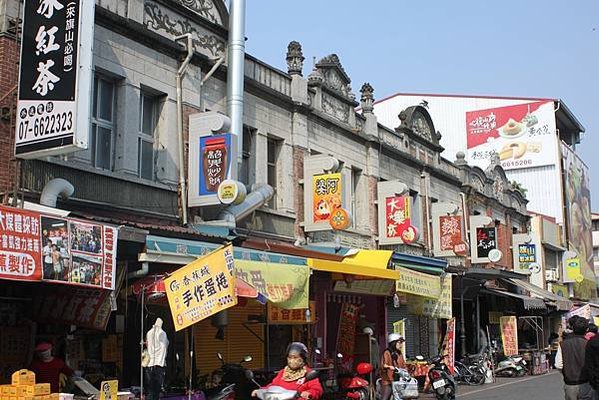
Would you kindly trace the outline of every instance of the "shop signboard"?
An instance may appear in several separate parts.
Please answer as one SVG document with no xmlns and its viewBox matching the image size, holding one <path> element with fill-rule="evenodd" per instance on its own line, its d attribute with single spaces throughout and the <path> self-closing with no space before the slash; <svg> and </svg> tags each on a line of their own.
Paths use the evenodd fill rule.
<svg viewBox="0 0 599 400">
<path fill-rule="evenodd" d="M 396 268 L 399 272 L 399 278 L 396 282 L 396 291 L 431 298 L 438 299 L 441 292 L 441 287 L 440 278 L 437 276 L 426 274 L 403 267 L 398 267 Z"/>
<path fill-rule="evenodd" d="M 476 254 L 477 258 L 488 258 L 490 251 L 497 248 L 496 233 L 496 227 L 476 227 Z"/>
<path fill-rule="evenodd" d="M 82 220 L 50 216 L 17 208 L 0 206 L 0 279 L 27 280 L 37 281 L 41 280 L 96 287 L 111 290 L 115 290 L 116 252 L 119 228 L 109 225 L 97 224 Z"/>
<path fill-rule="evenodd" d="M 551 291 L 555 294 L 561 297 L 563 297 L 567 299 L 569 298 L 569 291 L 567 285 L 552 283 L 551 286 Z"/>
<path fill-rule="evenodd" d="M 315 302 L 310 300 L 309 308 L 303 309 L 285 309 L 277 307 L 274 303 L 268 303 L 267 307 L 268 311 L 268 323 L 278 325 L 288 325 L 309 324 L 315 322 Z"/>
<path fill-rule="evenodd" d="M 580 258 L 576 257 L 574 258 L 566 259 L 565 264 L 565 277 L 564 282 L 575 282 L 580 279 L 581 275 L 581 263 Z"/>
<path fill-rule="evenodd" d="M 100 387 L 101 387 L 100 394 L 100 400 L 118 400 L 117 392 L 118 394 L 118 380 L 111 380 L 109 381 L 102 381 Z"/>
<path fill-rule="evenodd" d="M 490 311 L 488 312 L 489 324 L 495 325 L 499 325 L 500 323 L 500 319 L 504 314 L 501 312 L 494 311 Z"/>
<path fill-rule="evenodd" d="M 452 375 L 455 370 L 455 341 L 456 319 L 451 317 L 446 323 L 446 333 L 444 339 L 443 345 L 444 349 L 444 353 L 447 354 L 447 365 Z"/>
<path fill-rule="evenodd" d="M 447 274 L 441 278 L 441 284 L 440 295 L 436 298 L 430 298 L 419 296 L 409 295 L 407 304 L 410 313 L 416 315 L 420 315 L 435 319 L 448 319 L 452 318 L 452 274 Z"/>
<path fill-rule="evenodd" d="M 596 285 L 594 269 L 593 253 L 592 224 L 590 200 L 590 186 L 589 169 L 573 150 L 562 142 L 561 150 L 563 159 L 564 192 L 568 238 L 568 248 L 577 254 L 579 260 L 580 278 L 574 278 L 575 283 L 573 288 L 575 297 L 585 300 L 596 297 Z"/>
<path fill-rule="evenodd" d="M 341 173 L 330 173 L 326 174 L 321 174 L 313 175 L 312 180 L 312 205 L 313 223 L 318 223 L 329 224 L 329 220 L 334 210 L 342 207 L 342 196 L 343 190 Z"/>
<path fill-rule="evenodd" d="M 285 309 L 304 309 L 308 308 L 309 300 L 309 288 L 310 268 L 306 266 L 244 260 L 235 260 L 235 273 L 236 277 L 256 289 L 256 291 L 268 299 L 269 302 L 274 303 L 277 307 Z"/>
<path fill-rule="evenodd" d="M 386 238 L 389 239 L 399 238 L 404 243 L 412 243 L 418 239 L 418 231 L 416 227 L 412 225 L 412 207 L 411 198 L 408 196 L 394 196 L 385 198 L 385 226 Z"/>
<path fill-rule="evenodd" d="M 395 289 L 395 284 L 393 280 L 377 279 L 365 279 L 363 280 L 355 280 L 349 283 L 342 280 L 336 281 L 334 285 L 334 291 L 339 292 L 359 294 L 364 294 L 374 296 L 392 296 Z"/>
<path fill-rule="evenodd" d="M 337 344 L 336 348 L 339 353 L 343 354 L 344 358 L 343 360 L 345 368 L 350 368 L 353 361 L 355 346 L 356 325 L 360 307 L 350 303 L 342 303 L 341 312 L 339 320 L 339 326 L 337 338 Z"/>
<path fill-rule="evenodd" d="M 403 338 L 405 339 L 406 335 L 406 329 L 405 319 L 400 320 L 393 323 L 393 332 L 398 334 Z M 401 348 L 401 352 L 405 357 L 406 351 L 406 344 L 405 340 L 400 344 Z"/>
<path fill-rule="evenodd" d="M 230 133 L 199 137 L 199 195 L 212 195 L 216 194 L 221 183 L 230 178 L 232 161 L 231 156 L 231 151 L 232 139 Z"/>
<path fill-rule="evenodd" d="M 517 316 L 501 316 L 500 319 L 500 328 L 502 340 L 503 347 L 503 351 L 506 356 L 517 355 L 518 353 L 518 343 L 517 320 Z"/>
<path fill-rule="evenodd" d="M 537 263 L 537 249 L 535 244 L 528 243 L 518 244 L 518 262 L 520 270 L 528 270 L 531 264 Z"/>
<path fill-rule="evenodd" d="M 469 164 L 486 168 L 494 154 L 498 155 L 504 170 L 508 170 L 543 166 L 555 164 L 555 156 L 557 152 L 557 145 L 554 106 L 553 100 L 548 100 L 466 112 L 466 119 L 468 159 Z"/>
<path fill-rule="evenodd" d="M 462 217 L 458 215 L 446 215 L 439 217 L 440 229 L 440 246 L 442 251 L 448 251 L 446 250 L 454 251 L 455 246 L 459 245 L 463 242 L 462 235 Z"/>
<path fill-rule="evenodd" d="M 235 284 L 233 250 L 233 245 L 226 245 L 196 260 L 172 273 L 165 281 L 165 286 L 170 309 L 176 332 L 211 316 L 216 313 L 236 305 L 238 300 L 235 291 Z"/>
<path fill-rule="evenodd" d="M 92 51 L 94 24 L 93 18 L 95 2 L 90 0 L 50 1 L 39 1 L 27 0 L 24 5 L 19 81 L 16 127 L 15 153 L 17 157 L 30 158 L 67 153 L 87 148 L 90 126 L 89 121 L 90 99 L 92 76 Z"/>
</svg>

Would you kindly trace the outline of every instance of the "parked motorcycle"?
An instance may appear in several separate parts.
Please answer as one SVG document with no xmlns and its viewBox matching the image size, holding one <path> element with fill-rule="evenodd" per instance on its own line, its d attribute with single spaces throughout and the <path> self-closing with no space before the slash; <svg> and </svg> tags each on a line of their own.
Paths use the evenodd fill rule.
<svg viewBox="0 0 599 400">
<path fill-rule="evenodd" d="M 264 400 L 291 400 L 296 399 L 300 397 L 300 392 L 293 390 L 288 390 L 278 386 L 271 386 L 265 389 L 258 389 L 256 395 L 259 399 Z M 319 374 L 318 371 L 312 370 L 306 374 L 305 378 L 307 382 L 318 378 Z M 250 370 L 246 373 L 246 377 L 250 379 L 256 385 L 259 387 L 261 386 L 253 380 L 253 375 Z M 251 398 L 249 395 L 247 399 Z"/>
<path fill-rule="evenodd" d="M 338 377 L 339 394 L 344 395 L 346 399 L 365 400 L 370 399 L 370 382 L 364 377 L 372 372 L 373 368 L 371 364 L 362 362 L 357 364 L 355 373 L 341 374 Z"/>
<path fill-rule="evenodd" d="M 416 379 L 410 376 L 407 370 L 395 367 L 394 370 L 394 380 L 392 384 L 392 399 L 394 400 L 415 399 L 419 397 L 418 387 L 418 383 Z M 381 392 L 382 390 L 380 377 L 376 382 L 376 400 L 381 399 Z"/>
<path fill-rule="evenodd" d="M 212 375 L 220 376 L 220 384 L 216 389 L 217 393 L 224 390 L 229 387 L 233 388 L 234 396 L 231 398 L 238 399 L 247 399 L 251 397 L 251 393 L 253 389 L 253 382 L 247 378 L 246 373 L 247 369 L 242 365 L 245 363 L 251 362 L 253 358 L 248 355 L 244 356 L 242 360 L 237 364 L 231 363 L 226 363 L 223 358 L 222 354 L 217 353 L 217 356 L 221 362 L 221 367 Z M 222 397 L 224 398 L 229 399 L 228 397 Z"/>
<path fill-rule="evenodd" d="M 518 377 L 522 376 L 526 374 L 526 369 L 522 364 L 523 362 L 525 366 L 526 361 L 520 356 L 508 356 L 497 363 L 495 371 L 495 376 L 512 377 Z"/>
<path fill-rule="evenodd" d="M 428 360 L 431 367 L 428 372 L 428 376 L 437 399 L 440 400 L 453 400 L 456 398 L 457 384 L 454 378 L 451 374 L 448 367 L 443 361 L 447 356 L 439 355 Z"/>
</svg>

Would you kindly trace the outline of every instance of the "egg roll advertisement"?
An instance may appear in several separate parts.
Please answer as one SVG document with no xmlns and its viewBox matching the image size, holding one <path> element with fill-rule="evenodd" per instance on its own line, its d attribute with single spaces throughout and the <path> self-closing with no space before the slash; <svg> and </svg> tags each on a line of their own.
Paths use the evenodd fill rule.
<svg viewBox="0 0 599 400">
<path fill-rule="evenodd" d="M 484 168 L 488 166 L 494 153 L 499 155 L 501 166 L 506 170 L 536 167 L 555 164 L 557 159 L 557 146 L 556 129 L 553 100 L 532 102 L 523 104 L 466 112 L 468 160 L 470 164 Z"/>
</svg>

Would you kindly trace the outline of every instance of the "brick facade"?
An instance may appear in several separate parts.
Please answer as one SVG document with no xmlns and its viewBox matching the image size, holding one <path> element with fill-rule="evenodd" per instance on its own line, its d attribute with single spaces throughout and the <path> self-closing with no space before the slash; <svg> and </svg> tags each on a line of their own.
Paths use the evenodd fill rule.
<svg viewBox="0 0 599 400">
<path fill-rule="evenodd" d="M 17 68 L 19 56 L 19 48 L 15 39 L 8 35 L 0 36 L 0 109 L 2 113 L 0 119 L 0 192 L 4 192 L 13 190 L 15 176 L 16 162 L 14 155 L 14 130 L 13 126 L 15 117 L 16 101 L 18 74 Z"/>
</svg>

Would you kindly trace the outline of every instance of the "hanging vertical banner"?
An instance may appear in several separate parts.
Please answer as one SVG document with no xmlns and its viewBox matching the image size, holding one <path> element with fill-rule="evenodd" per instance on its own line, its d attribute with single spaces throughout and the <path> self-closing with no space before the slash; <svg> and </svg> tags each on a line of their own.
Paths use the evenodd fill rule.
<svg viewBox="0 0 599 400">
<path fill-rule="evenodd" d="M 346 367 L 351 367 L 353 360 L 355 345 L 355 335 L 357 319 L 359 310 L 359 306 L 349 303 L 343 303 L 342 305 L 339 323 L 339 328 L 337 338 L 337 351 L 341 353 L 344 357 L 344 363 L 347 362 Z"/>
<path fill-rule="evenodd" d="M 455 246 L 462 243 L 462 216 L 447 215 L 439 217 L 440 225 L 440 246 L 442 251 L 446 251 L 449 250 L 453 251 Z"/>
<path fill-rule="evenodd" d="M 233 251 L 233 245 L 226 245 L 196 260 L 172 273 L 165 281 L 165 286 L 170 309 L 176 332 L 213 315 L 218 312 L 236 305 L 234 266 Z"/>
<path fill-rule="evenodd" d="M 452 375 L 455 369 L 455 339 L 456 319 L 452 318 L 447 321 L 447 328 L 443 344 L 445 351 L 447 355 L 447 365 Z"/>
<path fill-rule="evenodd" d="M 405 319 L 400 320 L 393 323 L 393 332 L 399 334 L 404 340 L 406 336 L 405 325 Z M 404 357 L 406 357 L 406 344 L 405 340 L 401 343 L 401 352 Z"/>
<path fill-rule="evenodd" d="M 314 175 L 312 180 L 313 216 L 313 223 L 328 222 L 334 210 L 342 207 L 342 182 L 341 173 L 332 173 L 330 174 L 324 174 Z"/>
<path fill-rule="evenodd" d="M 502 340 L 504 355 L 509 356 L 518 354 L 518 339 L 517 324 L 517 320 L 516 316 L 501 316 L 500 319 L 500 328 Z"/>
<path fill-rule="evenodd" d="M 16 146 L 15 153 L 17 157 L 30 158 L 67 153 L 87 148 L 90 127 L 89 118 L 92 69 L 92 51 L 95 1 L 89 0 L 46 0 L 40 1 L 26 0 L 24 7 L 23 36 L 21 46 L 18 99 L 16 123 Z"/>
<path fill-rule="evenodd" d="M 476 227 L 476 254 L 478 258 L 488 258 L 488 256 L 490 251 L 497 248 L 496 233 L 496 227 Z"/>
</svg>

